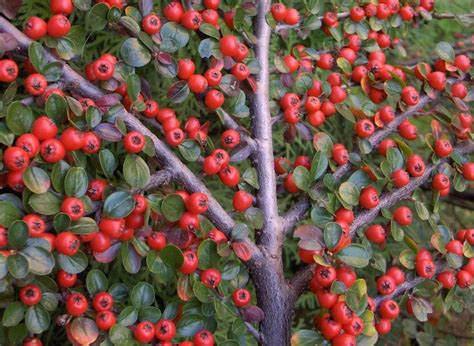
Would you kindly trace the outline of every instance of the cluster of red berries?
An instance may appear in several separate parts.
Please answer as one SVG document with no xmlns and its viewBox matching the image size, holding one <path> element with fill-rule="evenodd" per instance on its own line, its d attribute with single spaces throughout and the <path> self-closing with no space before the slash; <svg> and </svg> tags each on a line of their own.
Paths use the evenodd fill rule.
<svg viewBox="0 0 474 346">
<path fill-rule="evenodd" d="M 351 310 L 339 294 L 332 293 L 330 289 L 332 284 L 336 281 L 342 282 L 346 288 L 352 287 L 357 278 L 356 273 L 348 267 L 342 266 L 335 268 L 332 266 L 325 266 L 317 265 L 314 275 L 310 283 L 310 289 L 315 295 L 320 307 L 329 312 L 324 312 L 316 316 L 315 321 L 316 328 L 320 330 L 323 337 L 334 345 L 338 346 L 355 344 L 355 337 L 361 334 L 364 330 L 364 321 L 355 313 Z"/>
<path fill-rule="evenodd" d="M 3 162 L 8 170 L 7 181 L 8 186 L 14 190 L 20 192 L 24 190 L 23 178 L 23 174 L 29 166 L 31 161 L 39 154 L 44 161 L 52 164 L 64 159 L 69 152 L 80 150 L 88 154 L 93 154 L 99 151 L 101 144 L 101 139 L 93 132 L 82 132 L 73 128 L 69 127 L 64 130 L 59 138 L 56 138 L 58 133 L 58 127 L 48 116 L 42 115 L 33 122 L 31 133 L 26 133 L 19 136 L 16 140 L 15 145 L 5 150 L 3 157 Z"/>
<path fill-rule="evenodd" d="M 50 0 L 50 9 L 53 15 L 49 18 L 47 23 L 43 18 L 35 16 L 28 18 L 25 23 L 23 32 L 30 38 L 33 40 L 38 40 L 48 35 L 54 38 L 60 38 L 65 36 L 70 32 L 71 26 L 68 16 L 71 15 L 74 9 L 74 5 L 72 0 Z"/>
</svg>

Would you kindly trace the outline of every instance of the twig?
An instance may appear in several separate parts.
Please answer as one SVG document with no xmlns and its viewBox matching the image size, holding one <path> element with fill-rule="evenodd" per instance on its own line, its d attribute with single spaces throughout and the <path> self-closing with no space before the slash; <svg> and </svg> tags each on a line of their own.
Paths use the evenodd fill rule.
<svg viewBox="0 0 474 346">
<path fill-rule="evenodd" d="M 414 279 L 407 281 L 400 285 L 389 295 L 382 296 L 378 296 L 374 298 L 374 302 L 377 309 L 381 303 L 385 300 L 392 299 L 404 294 L 407 291 L 412 289 L 417 285 L 427 279 L 425 279 L 421 277 L 415 277 Z"/>
<path fill-rule="evenodd" d="M 259 344 L 263 342 L 263 335 L 255 328 L 254 328 L 252 324 L 248 322 L 244 322 L 248 331 L 255 339 Z"/>
<path fill-rule="evenodd" d="M 350 233 L 352 238 L 354 237 L 357 230 L 362 227 L 371 223 L 378 215 L 381 209 L 390 208 L 398 202 L 411 196 L 412 192 L 417 188 L 424 184 L 430 177 L 432 172 L 440 167 L 448 161 L 445 159 L 436 164 L 432 164 L 427 166 L 422 176 L 412 179 L 409 184 L 401 188 L 392 190 L 392 191 L 384 194 L 380 199 L 380 201 L 377 207 L 372 209 L 366 210 L 359 214 L 357 216 L 352 224 Z M 466 154 L 474 152 L 474 142 L 468 139 L 454 149 L 462 154 Z"/>
<path fill-rule="evenodd" d="M 422 108 L 430 102 L 435 103 L 427 96 L 423 96 L 417 105 L 409 108 L 404 112 L 397 115 L 394 120 L 383 128 L 375 132 L 368 140 L 372 147 L 376 147 L 380 142 L 390 134 L 395 131 L 402 122 L 418 113 Z M 310 207 L 308 196 L 304 196 L 299 202 L 292 206 L 282 218 L 284 227 L 287 234 L 291 232 L 293 227 L 306 213 Z M 334 178 L 338 180 L 351 171 L 352 165 L 350 162 L 339 167 L 333 174 Z M 318 190 L 323 188 L 322 182 L 318 182 L 315 187 Z M 358 153 L 357 149 L 354 153 Z"/>
</svg>

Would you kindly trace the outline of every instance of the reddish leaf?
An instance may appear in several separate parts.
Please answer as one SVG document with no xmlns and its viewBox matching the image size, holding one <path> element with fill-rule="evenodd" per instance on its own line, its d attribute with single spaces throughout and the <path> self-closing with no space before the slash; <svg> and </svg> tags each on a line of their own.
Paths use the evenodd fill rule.
<svg viewBox="0 0 474 346">
<path fill-rule="evenodd" d="M 89 345 L 93 343 L 97 339 L 98 335 L 98 329 L 95 322 L 88 318 L 81 317 L 74 319 L 70 326 L 70 334 L 75 342 L 81 345 Z"/>
<path fill-rule="evenodd" d="M 231 246 L 234 252 L 241 260 L 245 262 L 251 259 L 252 255 L 250 250 L 246 244 L 242 242 L 233 242 Z"/>
<path fill-rule="evenodd" d="M 177 293 L 179 297 L 182 301 L 187 301 L 192 297 L 193 293 L 192 287 L 190 284 L 189 276 L 187 275 L 180 275 L 177 282 Z"/>
<path fill-rule="evenodd" d="M 104 140 L 106 140 L 110 142 L 117 142 L 122 140 L 122 135 L 118 128 L 112 124 L 106 123 L 102 123 L 100 124 L 94 128 L 94 132 L 98 135 L 97 136 Z"/>
<path fill-rule="evenodd" d="M 262 321 L 265 317 L 263 310 L 256 306 L 252 305 L 249 306 L 241 309 L 240 309 L 243 319 L 247 322 L 252 323 L 256 323 Z"/>
<path fill-rule="evenodd" d="M 97 100 L 96 103 L 97 107 L 99 107 L 102 111 L 106 110 L 112 106 L 120 102 L 120 101 L 117 95 L 111 94 L 106 94 Z"/>
<path fill-rule="evenodd" d="M 109 263 L 113 261 L 117 256 L 119 252 L 120 248 L 120 242 L 116 242 L 115 244 L 111 245 L 109 249 L 105 251 L 100 253 L 98 252 L 94 252 L 93 254 L 95 258 L 98 262 L 105 263 Z"/>
<path fill-rule="evenodd" d="M 300 226 L 296 229 L 294 233 L 294 237 L 299 238 L 298 246 L 303 249 L 308 250 L 320 250 L 324 248 L 323 235 L 322 231 L 317 227 L 313 225 L 306 224 Z"/>
<path fill-rule="evenodd" d="M 2 41 L 3 45 L 5 51 L 9 51 L 13 50 L 18 47 L 18 42 L 14 36 L 12 34 L 8 33 L 0 33 L 0 40 Z"/>
<path fill-rule="evenodd" d="M 168 53 L 164 52 L 160 52 L 156 55 L 156 59 L 162 64 L 165 65 L 169 65 L 173 63 L 172 56 Z"/>
<path fill-rule="evenodd" d="M 247 81 L 251 88 L 254 93 L 258 92 L 257 91 L 258 86 L 257 82 L 254 78 L 250 76 L 250 77 L 247 78 Z"/>
<path fill-rule="evenodd" d="M 434 139 L 437 140 L 440 138 L 442 132 L 442 128 L 440 122 L 436 120 L 432 120 L 431 122 L 431 126 L 432 134 Z"/>
<path fill-rule="evenodd" d="M 180 228 L 174 227 L 173 228 L 169 228 L 162 231 L 165 233 L 168 242 L 180 248 L 182 248 L 189 244 L 193 237 L 193 235 L 189 232 L 182 231 Z"/>
<path fill-rule="evenodd" d="M 6 16 L 7 18 L 12 19 L 16 17 L 16 15 L 21 7 L 23 1 L 19 0 L 0 0 L 0 12 Z"/>
</svg>

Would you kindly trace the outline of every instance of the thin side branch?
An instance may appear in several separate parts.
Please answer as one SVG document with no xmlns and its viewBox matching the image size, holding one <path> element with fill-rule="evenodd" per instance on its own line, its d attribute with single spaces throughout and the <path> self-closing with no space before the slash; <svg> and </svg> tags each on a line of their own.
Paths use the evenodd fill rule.
<svg viewBox="0 0 474 346">
<path fill-rule="evenodd" d="M 404 294 L 406 292 L 412 289 L 421 283 L 428 279 L 420 277 L 415 277 L 414 279 L 408 280 L 402 284 L 397 287 L 390 295 L 380 296 L 380 295 L 374 298 L 374 303 L 377 309 L 384 300 L 393 299 Z M 436 269 L 435 275 L 444 270 L 447 266 L 446 262 L 442 261 L 438 261 L 435 263 Z"/>
<path fill-rule="evenodd" d="M 151 190 L 167 184 L 173 179 L 173 172 L 169 170 L 160 170 L 158 171 L 152 175 L 151 175 L 149 183 L 145 188 L 145 190 Z"/>
<path fill-rule="evenodd" d="M 379 214 L 380 210 L 386 208 L 390 208 L 398 202 L 411 196 L 413 191 L 428 181 L 433 171 L 435 171 L 448 161 L 445 159 L 436 164 L 432 164 L 427 166 L 422 176 L 412 179 L 409 184 L 401 188 L 392 190 L 392 191 L 384 194 L 380 199 L 380 201 L 377 207 L 372 209 L 366 210 L 358 214 L 351 226 L 351 238 L 353 238 L 358 229 L 370 224 Z M 455 148 L 460 154 L 468 154 L 474 152 L 474 144 L 471 140 L 467 140 Z"/>
<path fill-rule="evenodd" d="M 404 112 L 397 115 L 394 120 L 383 128 L 375 132 L 368 140 L 372 147 L 376 147 L 386 137 L 397 130 L 398 126 L 405 120 L 419 113 L 421 109 L 429 103 L 434 104 L 439 101 L 433 101 L 427 96 L 423 96 L 417 105 L 409 108 Z M 283 223 L 286 234 L 289 234 L 292 230 L 295 224 L 302 219 L 310 207 L 309 199 L 306 195 L 294 205 L 287 212 L 283 217 Z M 353 165 L 350 162 L 337 168 L 333 175 L 336 180 L 338 180 L 351 171 Z M 322 182 L 318 182 L 315 187 L 318 190 L 323 188 Z M 358 153 L 357 149 L 354 153 Z"/>
<path fill-rule="evenodd" d="M 378 296 L 374 298 L 374 302 L 377 309 L 378 308 L 382 302 L 389 299 L 393 299 L 399 296 L 404 294 L 405 292 L 410 290 L 422 282 L 427 280 L 421 277 L 415 277 L 414 279 L 407 281 L 400 285 L 389 295 L 382 296 Z"/>
</svg>

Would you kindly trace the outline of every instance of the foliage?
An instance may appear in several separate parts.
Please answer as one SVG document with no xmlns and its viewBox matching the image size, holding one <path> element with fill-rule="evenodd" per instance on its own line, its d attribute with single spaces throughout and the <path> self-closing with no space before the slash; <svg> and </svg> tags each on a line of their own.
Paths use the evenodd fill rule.
<svg viewBox="0 0 474 346">
<path fill-rule="evenodd" d="M 356 344 L 369 345 L 414 340 L 420 344 L 450 344 L 456 341 L 442 326 L 462 314 L 472 319 L 472 282 L 447 288 L 418 269 L 416 254 L 429 248 L 437 273 L 473 270 L 473 242 L 455 232 L 473 227 L 472 203 L 463 199 L 472 194 L 472 179 L 462 171 L 472 159 L 472 127 L 461 125 L 460 114 L 470 112 L 472 67 L 463 70 L 453 60 L 471 44 L 468 32 L 472 27 L 472 1 L 437 2 L 435 10 L 414 7 L 415 19 L 404 22 L 396 11 L 384 20 L 373 17 L 357 23 L 346 13 L 357 4 L 366 7 L 371 1 L 285 1 L 286 8 L 295 7 L 301 17 L 295 25 L 279 21 L 268 11 L 262 24 L 258 16 L 268 1 L 217 0 L 219 24 L 201 23 L 194 29 L 192 20 L 173 21 L 165 12 L 170 1 L 111 1 L 74 0 L 69 19 L 72 26 L 65 36 L 46 35 L 31 43 L 2 16 L 0 42 L 4 61 L 12 58 L 20 67 L 19 76 L 8 81 L 8 71 L 1 65 L 0 164 L 0 344 L 19 344 L 37 336 L 45 344 L 62 343 L 111 345 L 149 343 L 138 335 L 145 322 L 171 321 L 176 327 L 175 343 L 191 340 L 200 345 L 199 332 L 209 331 L 218 345 L 243 345 L 275 339 L 265 328 L 273 318 L 262 296 L 283 287 L 262 287 L 263 268 L 272 261 L 266 240 L 272 232 L 280 234 L 283 268 L 268 269 L 291 282 L 291 294 L 296 294 L 291 345 L 330 344 L 321 323 L 326 313 L 316 295 L 324 291 L 344 299 L 351 313 L 360 316 L 364 324 Z M 261 114 L 256 103 L 266 71 L 257 51 L 262 25 L 271 26 L 268 114 Z M 1 4 L 0 11 L 19 29 L 33 15 L 47 19 L 53 7 L 41 0 L 24 1 L 16 16 L 9 16 L 7 5 Z M 213 67 L 223 73 L 216 86 L 202 88 L 179 75 L 189 57 L 200 77 Z M 42 142 L 38 152 L 30 155 L 25 166 L 6 151 L 19 146 L 18 138 L 31 133 Z M 381 304 L 392 296 L 407 314 L 393 321 L 390 335 L 380 331 Z M 419 79 L 415 72 L 423 61 L 433 65 L 438 60 L 448 69 L 447 87 L 437 91 L 425 70 Z M 357 280 L 348 286 L 339 276 L 322 289 L 313 270 L 327 267 L 348 268 Z M 113 300 L 114 325 L 101 329 L 93 298 L 108 291 Z M 394 265 L 406 272 L 406 281 L 385 295 L 376 280 Z M 280 165 L 261 161 L 266 139 L 255 129 L 265 116 L 272 122 L 270 148 Z M 382 79 L 374 68 L 355 81 L 355 66 L 369 66 L 373 52 L 381 52 L 389 64 Z M 226 56 L 221 37 L 233 34 L 249 52 L 241 58 Z M 322 124 L 316 124 L 305 101 L 312 95 L 336 111 L 324 110 Z M 33 95 L 27 77 L 36 72 L 46 77 L 48 89 Z M 188 14 L 204 13 L 215 1 L 181 2 Z M 30 284 L 41 289 L 41 301 L 30 305 L 20 290 Z M 76 314 L 69 304 L 73 293 L 80 293 L 88 303 L 87 310 Z M 349 34 L 363 38 L 352 62 L 341 52 L 351 46 Z M 380 243 L 368 238 L 367 226 L 381 224 L 387 233 Z M 397 188 L 392 173 L 405 168 L 412 177 L 406 187 Z M 143 18 L 156 12 L 161 23 L 157 33 L 145 29 Z M 436 189 L 430 184 L 435 174 L 446 174 L 452 188 Z M 250 290 L 251 302 L 240 306 L 232 294 L 241 287 Z M 282 218 L 275 228 L 270 227 L 268 204 L 276 204 Z M 419 154 L 426 165 L 419 177 L 412 173 L 412 153 Z M 404 117 L 418 130 L 414 139 L 402 134 L 399 125 Z M 365 207 L 365 191 L 372 186 L 379 197 L 376 207 Z M 229 128 L 239 135 L 239 144 L 226 146 L 221 134 Z M 415 86 L 419 101 L 410 108 L 405 97 L 407 84 Z M 44 143 L 54 137 L 66 153 L 55 157 Z M 397 112 L 392 124 L 381 119 L 381 107 L 389 105 Z M 453 152 L 443 156 L 435 145 L 444 138 L 454 145 Z M 452 85 L 462 81 L 470 91 L 465 97 L 454 97 Z M 403 225 L 396 216 L 400 206 L 410 208 L 410 222 Z M 208 98 L 217 89 L 226 102 L 214 108 Z M 359 132 L 362 119 L 368 120 L 374 130 L 367 137 Z M 223 178 L 226 168 L 240 172 L 236 184 Z M 285 101 L 302 103 L 295 121 Z M 354 211 L 355 220 L 348 222 L 336 212 L 342 209 Z M 380 154 L 380 143 L 386 137 L 394 140 L 393 147 Z M 329 69 L 320 64 L 325 53 L 337 58 Z M 328 25 L 327 12 L 340 13 L 338 25 Z M 233 65 L 240 61 L 249 71 L 242 79 Z M 337 158 L 337 147 L 348 150 L 343 165 Z M 276 196 L 265 195 L 266 185 L 276 183 Z M 448 242 L 460 240 L 461 251 L 451 251 Z M 114 73 L 102 78 L 98 73 L 106 73 L 110 61 Z M 386 34 L 390 43 L 385 48 L 379 38 Z M 372 95 L 376 89 L 384 95 L 382 102 Z M 43 114 L 53 123 L 38 125 Z M 336 87 L 344 97 L 333 102 Z M 210 174 L 212 159 L 220 166 Z M 151 111 L 153 101 L 158 102 L 160 111 Z M 280 315 L 292 315 L 293 306 Z M 303 200 L 305 208 L 293 210 Z M 59 131 L 48 137 L 51 127 Z"/>
</svg>

